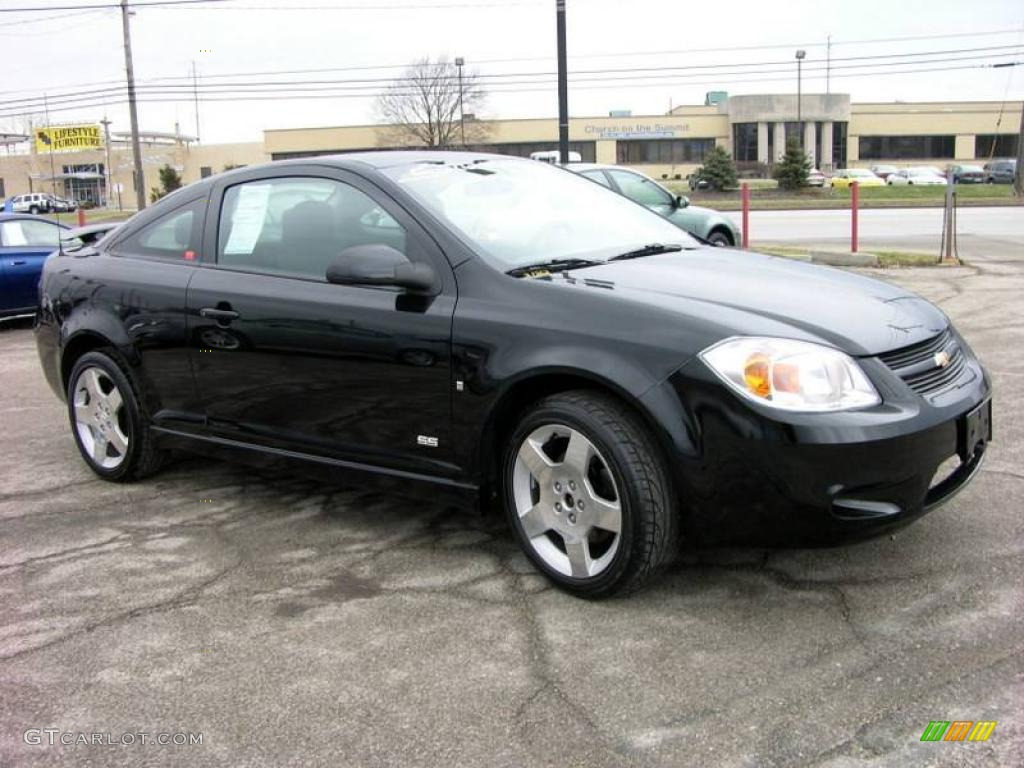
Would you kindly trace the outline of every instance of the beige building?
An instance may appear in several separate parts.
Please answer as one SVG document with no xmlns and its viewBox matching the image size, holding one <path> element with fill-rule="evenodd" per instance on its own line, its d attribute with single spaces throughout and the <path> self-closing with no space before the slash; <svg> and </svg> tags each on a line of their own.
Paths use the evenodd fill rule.
<svg viewBox="0 0 1024 768">
<path fill-rule="evenodd" d="M 928 164 L 942 167 L 952 162 L 979 163 L 1015 155 L 1023 102 L 852 103 L 846 94 L 805 94 L 798 100 L 795 95 L 710 95 L 706 105 L 680 106 L 665 115 L 574 118 L 570 120 L 570 147 L 585 161 L 631 166 L 658 178 L 683 178 L 700 165 L 706 152 L 717 145 L 729 151 L 745 175 L 767 175 L 768 167 L 781 157 L 788 138 L 799 138 L 815 165 L 826 172 L 845 166 L 866 167 L 876 164 Z M 167 163 L 177 169 L 187 183 L 236 165 L 246 165 L 272 160 L 396 147 L 390 133 L 374 125 L 265 130 L 263 142 L 199 145 L 173 134 L 144 134 L 143 153 L 147 187 L 157 185 L 157 169 Z M 103 150 L 35 155 L 28 142 L 7 141 L 7 155 L 0 154 L 0 196 L 55 189 L 60 196 L 116 205 L 119 193 L 124 208 L 134 207 L 130 146 L 115 134 L 110 148 L 109 181 L 106 154 Z M 488 138 L 471 148 L 522 156 L 532 152 L 557 149 L 557 120 L 553 118 L 496 120 L 480 123 Z"/>
</svg>

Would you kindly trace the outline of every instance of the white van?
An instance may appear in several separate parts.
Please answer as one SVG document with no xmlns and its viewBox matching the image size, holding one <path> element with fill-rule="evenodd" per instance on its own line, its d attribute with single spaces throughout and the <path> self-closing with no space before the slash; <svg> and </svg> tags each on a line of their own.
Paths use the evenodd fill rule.
<svg viewBox="0 0 1024 768">
<path fill-rule="evenodd" d="M 26 213 L 37 214 L 50 212 L 54 208 L 51 195 L 43 193 L 32 193 L 15 196 L 12 200 L 12 211 L 18 213 Z"/>
<path fill-rule="evenodd" d="M 529 158 L 552 164 L 560 164 L 560 154 L 559 150 L 552 150 L 550 151 L 540 151 L 531 153 Z M 572 163 L 575 162 L 577 163 L 583 161 L 580 153 L 572 151 L 568 151 L 568 162 Z"/>
</svg>

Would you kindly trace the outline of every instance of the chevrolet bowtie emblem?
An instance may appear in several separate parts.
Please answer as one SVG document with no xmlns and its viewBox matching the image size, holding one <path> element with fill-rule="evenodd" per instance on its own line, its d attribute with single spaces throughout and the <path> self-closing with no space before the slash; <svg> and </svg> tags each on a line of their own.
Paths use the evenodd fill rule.
<svg viewBox="0 0 1024 768">
<path fill-rule="evenodd" d="M 935 354 L 933 357 L 934 362 L 937 367 L 944 368 L 950 364 L 951 360 L 949 353 L 943 350 Z"/>
</svg>

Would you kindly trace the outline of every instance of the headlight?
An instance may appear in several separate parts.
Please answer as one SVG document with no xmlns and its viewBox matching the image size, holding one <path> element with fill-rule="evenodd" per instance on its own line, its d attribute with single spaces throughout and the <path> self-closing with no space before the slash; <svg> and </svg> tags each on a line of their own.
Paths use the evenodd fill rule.
<svg viewBox="0 0 1024 768">
<path fill-rule="evenodd" d="M 767 406 L 792 411 L 833 411 L 867 407 L 881 403 L 879 395 L 859 366 L 851 357 L 835 349 L 816 344 L 779 338 L 741 337 L 725 340 L 701 352 L 699 356 L 718 376 L 743 397 Z"/>
</svg>

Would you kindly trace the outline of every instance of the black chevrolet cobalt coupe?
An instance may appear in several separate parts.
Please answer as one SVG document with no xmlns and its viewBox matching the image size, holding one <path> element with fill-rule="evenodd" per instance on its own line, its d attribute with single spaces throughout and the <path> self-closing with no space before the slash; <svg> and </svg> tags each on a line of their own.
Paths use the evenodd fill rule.
<svg viewBox="0 0 1024 768">
<path fill-rule="evenodd" d="M 500 499 L 514 535 L 533 564 L 563 589 L 593 597 L 638 588 L 672 557 L 681 542 L 823 544 L 870 536 L 906 523 L 951 497 L 976 474 L 991 435 L 990 382 L 974 354 L 940 309 L 904 290 L 854 274 L 742 251 L 704 246 L 653 212 L 576 174 L 535 161 L 471 153 L 382 152 L 274 163 L 226 173 L 183 188 L 136 216 L 98 245 L 47 260 L 41 284 L 36 338 L 46 378 L 67 405 L 72 432 L 87 465 L 113 482 L 141 478 L 156 470 L 167 449 L 209 451 L 352 475 L 360 482 L 384 477 L 406 486 L 421 482 L 468 499 Z"/>
</svg>

